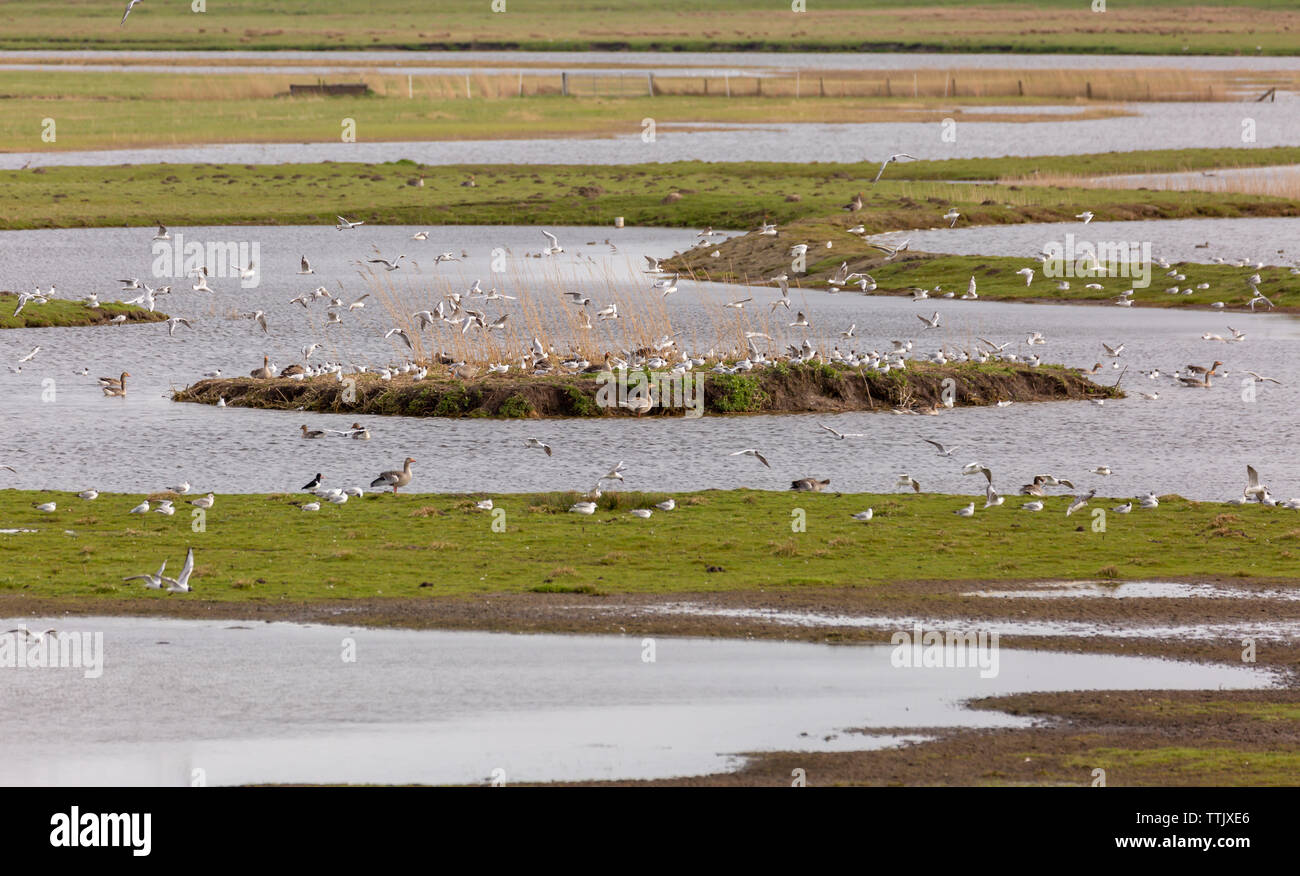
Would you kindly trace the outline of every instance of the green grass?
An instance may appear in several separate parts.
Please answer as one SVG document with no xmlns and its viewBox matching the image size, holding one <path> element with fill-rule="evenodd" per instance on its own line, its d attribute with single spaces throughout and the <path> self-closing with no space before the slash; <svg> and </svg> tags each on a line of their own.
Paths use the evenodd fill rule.
<svg viewBox="0 0 1300 876">
<path fill-rule="evenodd" d="M 66 492 L 0 491 L 0 528 L 33 528 L 38 532 L 0 536 L 0 591 L 33 596 L 167 598 L 121 578 L 154 570 L 163 559 L 178 570 L 188 545 L 196 548 L 195 598 L 229 601 L 305 600 L 529 591 L 550 584 L 608 592 L 654 593 L 798 588 L 812 586 L 869 587 L 885 582 L 931 579 L 1093 579 L 1101 568 L 1114 565 L 1122 579 L 1186 576 L 1293 577 L 1300 548 L 1300 518 L 1275 509 L 1194 503 L 1168 496 L 1155 511 L 1109 516 L 1107 532 L 1093 532 L 1088 512 L 1065 518 L 1066 497 L 1049 498 L 1046 511 L 1034 514 L 1014 510 L 1020 500 L 965 520 L 952 514 L 971 497 L 921 494 L 849 495 L 736 490 L 676 495 L 679 509 L 641 521 L 626 512 L 667 497 L 663 494 L 607 493 L 594 516 L 565 513 L 576 494 L 506 495 L 492 497 L 505 514 L 506 532 L 493 532 L 494 514 L 473 510 L 477 496 L 372 494 L 315 512 L 300 511 L 292 495 L 221 495 L 207 515 L 205 532 L 193 532 L 189 506 L 179 502 L 174 517 L 127 515 L 141 497 L 105 494 L 88 503 Z M 852 521 L 849 514 L 873 506 L 876 518 L 867 525 Z M 806 511 L 806 532 L 791 532 L 793 510 Z M 31 503 L 54 500 L 60 509 L 51 515 L 36 511 Z M 1095 498 L 1092 508 L 1107 508 L 1114 502 Z"/>
<path fill-rule="evenodd" d="M 1208 784 L 1223 784 L 1223 777 L 1231 777 L 1231 784 L 1254 787 L 1271 786 L 1293 786 L 1300 775 L 1300 752 L 1288 750 L 1280 751 L 1243 750 L 1227 747 L 1163 746 L 1149 749 L 1099 748 L 1063 759 L 1066 766 L 1088 771 L 1098 768 L 1104 769 L 1116 784 L 1122 784 L 1126 772 L 1158 772 L 1173 781 L 1186 777 L 1205 776 L 1219 779 Z"/>
<path fill-rule="evenodd" d="M 1106 14 L 1092 13 L 1088 0 L 927 0 L 919 5 L 898 0 L 814 0 L 800 13 L 792 12 L 789 0 L 711 0 L 707 5 L 687 0 L 508 0 L 505 12 L 494 14 L 488 1 L 444 5 L 434 12 L 402 0 L 337 0 L 328 4 L 297 0 L 269 4 L 248 0 L 212 0 L 203 14 L 193 14 L 189 2 L 141 4 L 120 28 L 121 9 L 96 0 L 25 0 L 0 6 L 0 48 L 125 48 L 184 49 L 449 48 L 741 50 L 842 50 L 1011 51 L 1204 53 L 1295 53 L 1295 8 L 1286 0 L 1148 0 L 1139 5 L 1113 0 Z"/>
<path fill-rule="evenodd" d="M 91 308 L 82 302 L 56 298 L 44 304 L 28 303 L 17 316 L 13 316 L 17 303 L 17 296 L 7 293 L 0 293 L 0 329 L 17 328 L 70 327 L 108 324 L 112 318 L 120 314 L 126 314 L 129 322 L 142 322 L 161 321 L 169 318 L 163 312 L 151 312 L 143 308 L 117 303 L 102 302 L 99 308 Z"/>
<path fill-rule="evenodd" d="M 874 186 L 869 184 L 878 167 L 870 162 L 854 164 L 720 163 L 691 162 L 604 166 L 543 165 L 523 167 L 507 165 L 424 167 L 407 160 L 382 164 L 190 165 L 145 165 L 121 167 L 54 167 L 0 173 L 6 199 L 0 229 L 124 226 L 147 226 L 161 219 L 171 225 L 282 224 L 328 224 L 339 214 L 377 224 L 609 224 L 620 215 L 631 225 L 750 228 L 766 218 L 782 224 L 815 217 L 830 217 L 805 229 L 810 235 L 862 221 L 871 232 L 937 224 L 949 205 L 962 211 L 964 224 L 1071 220 L 1083 208 L 1092 209 L 1100 220 L 1294 214 L 1300 209 L 1287 199 L 1252 195 L 955 184 L 890 176 Z M 1190 150 L 1108 157 L 1004 159 L 962 163 L 968 177 L 998 178 L 1015 168 L 1059 167 L 1069 160 L 1104 164 L 1113 172 L 1264 163 L 1300 159 L 1300 150 Z M 839 209 L 857 191 L 866 191 L 867 209 L 851 216 Z M 908 176 L 942 174 L 927 163 L 906 166 Z M 460 185 L 473 173 L 476 187 Z M 683 197 L 663 203 L 673 191 Z"/>
</svg>

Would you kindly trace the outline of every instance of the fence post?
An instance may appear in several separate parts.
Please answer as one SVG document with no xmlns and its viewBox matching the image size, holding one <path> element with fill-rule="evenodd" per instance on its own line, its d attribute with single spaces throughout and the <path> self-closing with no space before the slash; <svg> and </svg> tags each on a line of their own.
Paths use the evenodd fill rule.
<svg viewBox="0 0 1300 876">
<path fill-rule="evenodd" d="M 1024 94 L 1023 81 L 1018 79 L 1018 94 L 1022 97 Z"/>
<path fill-rule="evenodd" d="M 655 74 L 651 71 L 647 73 L 648 81 L 649 96 L 653 97 L 656 96 Z"/>
<path fill-rule="evenodd" d="M 1092 99 L 1092 86 L 1090 81 L 1086 81 L 1086 95 L 1087 99 Z"/>
<path fill-rule="evenodd" d="M 518 92 L 517 96 L 522 98 L 523 94 L 523 79 L 522 70 L 520 70 L 518 76 Z"/>
<path fill-rule="evenodd" d="M 824 77 L 819 77 L 819 95 L 824 98 L 826 95 L 824 83 Z"/>
<path fill-rule="evenodd" d="M 887 77 L 885 81 L 885 93 L 887 97 L 892 97 L 892 93 L 890 79 Z"/>
<path fill-rule="evenodd" d="M 800 74 L 798 70 L 796 70 L 796 99 L 800 98 Z"/>
<path fill-rule="evenodd" d="M 729 81 L 729 71 L 724 74 L 724 82 L 726 89 L 726 95 L 729 99 L 731 96 Z"/>
<path fill-rule="evenodd" d="M 413 99 L 413 78 L 411 74 L 408 74 L 408 99 Z"/>
<path fill-rule="evenodd" d="M 568 88 L 568 76 L 567 72 L 561 72 L 561 88 L 562 96 L 567 97 L 569 93 Z"/>
<path fill-rule="evenodd" d="M 762 96 L 762 79 L 761 75 L 756 77 L 756 96 Z"/>
<path fill-rule="evenodd" d="M 466 96 L 468 100 L 471 97 L 470 88 L 470 77 L 468 73 L 465 76 L 466 92 Z"/>
</svg>

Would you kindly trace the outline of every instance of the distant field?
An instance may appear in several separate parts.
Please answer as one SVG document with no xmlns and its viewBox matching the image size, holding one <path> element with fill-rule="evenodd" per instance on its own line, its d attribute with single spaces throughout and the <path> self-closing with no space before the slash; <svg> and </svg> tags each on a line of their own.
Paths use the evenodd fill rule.
<svg viewBox="0 0 1300 876">
<path fill-rule="evenodd" d="M 0 5 L 0 48 L 273 49 L 409 49 L 514 48 L 536 50 L 635 49 L 700 50 L 876 50 L 1142 53 L 1293 54 L 1300 50 L 1300 12 L 1290 0 L 1215 0 L 1201 4 L 1167 0 L 1146 0 L 1140 4 L 1111 0 L 1106 12 L 1093 12 L 1089 0 L 929 0 L 918 5 L 898 0 L 808 0 L 805 12 L 793 12 L 789 0 L 583 0 L 503 0 L 505 12 L 493 12 L 490 0 L 421 6 L 404 0 L 284 0 L 271 4 L 253 0 L 212 0 L 201 14 L 192 11 L 190 2 L 145 2 L 136 7 L 123 27 L 118 24 L 126 4 L 95 0 L 16 0 Z"/>
<path fill-rule="evenodd" d="M 1294 215 L 1299 209 L 1292 200 L 1261 195 L 1170 192 L 993 185 L 969 186 L 944 179 L 992 180 L 1035 171 L 1115 173 L 1294 163 L 1300 161 L 1300 148 L 1180 150 L 1075 156 L 900 163 L 873 187 L 876 163 L 842 164 L 720 163 L 689 162 L 611 166 L 543 165 L 521 167 L 506 165 L 423 167 L 408 161 L 380 164 L 327 163 L 288 165 L 151 165 L 116 167 L 56 167 L 0 172 L 0 188 L 6 196 L 0 229 L 121 226 L 125 225 L 334 224 L 336 213 L 375 224 L 613 224 L 614 216 L 624 216 L 628 224 L 685 227 L 753 228 L 764 219 L 781 223 L 832 216 L 841 227 L 849 216 L 840 209 L 856 191 L 867 192 L 867 207 L 853 219 L 875 232 L 936 224 L 948 206 L 956 206 L 968 222 L 988 224 L 1069 219 L 1086 207 L 1109 219 L 1133 219 Z M 462 186 L 473 174 L 477 186 Z M 810 226 L 809 236 L 825 232 Z"/>
</svg>

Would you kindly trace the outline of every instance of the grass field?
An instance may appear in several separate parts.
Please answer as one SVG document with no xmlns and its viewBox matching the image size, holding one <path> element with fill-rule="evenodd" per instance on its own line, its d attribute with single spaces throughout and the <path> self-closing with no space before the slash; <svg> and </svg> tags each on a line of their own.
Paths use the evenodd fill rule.
<svg viewBox="0 0 1300 876">
<path fill-rule="evenodd" d="M 1263 506 L 1235 507 L 1165 497 L 1157 510 L 1105 516 L 1105 532 L 1095 531 L 1094 509 L 1110 509 L 1118 500 L 1093 499 L 1091 507 L 1066 519 L 1067 496 L 1048 498 L 1045 512 L 1021 512 L 1019 497 L 968 520 L 952 514 L 973 497 L 921 494 L 872 495 L 721 491 L 676 496 L 679 509 L 640 520 L 627 512 L 667 498 L 665 494 L 607 493 L 594 516 L 565 513 L 577 494 L 497 495 L 495 512 L 474 510 L 476 496 L 372 494 L 308 513 L 292 505 L 302 495 L 221 495 L 206 515 L 202 533 L 183 502 L 175 516 L 127 514 L 142 497 L 104 494 L 90 503 L 63 492 L 0 491 L 0 527 L 38 531 L 0 536 L 0 591 L 33 596 L 172 598 L 121 578 L 154 571 L 164 559 L 175 575 L 190 545 L 196 549 L 195 598 L 223 601 L 326 600 L 381 596 L 470 595 L 498 592 L 649 593 L 864 586 L 911 580 L 1156 578 L 1167 576 L 1294 577 L 1300 546 L 1300 516 Z M 849 516 L 874 507 L 875 519 L 863 525 Z M 57 501 L 54 514 L 33 510 L 32 503 Z M 800 508 L 806 514 L 806 532 L 791 531 Z"/>
<path fill-rule="evenodd" d="M 788 0 L 712 0 L 706 7 L 683 0 L 504 0 L 496 13 L 488 0 L 429 9 L 398 0 L 338 0 L 327 5 L 301 0 L 284 0 L 272 5 L 246 0 L 214 0 L 197 14 L 189 3 L 142 3 L 120 27 L 121 8 L 95 0 L 22 0 L 0 6 L 0 48 L 269 49 L 449 49 L 453 48 L 739 50 L 887 50 L 1151 53 L 1296 53 L 1300 14 L 1288 0 L 1149 0 L 1139 5 L 1113 1 L 1101 14 L 1081 0 L 1000 0 L 993 2 L 926 0 L 918 5 L 896 0 L 816 0 L 797 13 Z"/>
<path fill-rule="evenodd" d="M 1085 168 L 1114 173 L 1274 164 L 1300 160 L 1300 148 L 1261 150 L 1196 150 L 1090 156 L 919 162 L 892 166 L 886 178 L 871 187 L 876 164 L 680 163 L 603 166 L 422 166 L 406 161 L 375 165 L 343 163 L 268 165 L 144 165 L 121 167 L 56 167 L 0 172 L 7 198 L 0 229 L 146 225 L 307 224 L 334 223 L 336 213 L 373 224 L 612 224 L 614 216 L 624 216 L 629 225 L 748 228 L 765 219 L 777 222 L 845 214 L 840 209 L 857 191 L 867 192 L 867 208 L 852 218 L 874 232 L 917 225 L 934 226 L 948 206 L 956 205 L 969 222 L 996 223 L 1069 219 L 1085 207 L 1108 219 L 1293 214 L 1294 201 L 1262 195 L 1161 192 L 993 185 L 977 187 L 938 181 L 947 179 L 994 180 L 1010 174 Z M 477 186 L 461 186 L 473 173 Z"/>
<path fill-rule="evenodd" d="M 128 322 L 152 322 L 166 320 L 168 316 L 160 311 L 151 312 L 143 308 L 119 303 L 102 302 L 99 308 L 92 308 L 82 302 L 56 298 L 44 304 L 28 303 L 18 315 L 13 315 L 17 305 L 17 296 L 7 293 L 0 293 L 0 329 L 86 326 L 109 324 L 113 317 L 125 314 Z"/>
</svg>

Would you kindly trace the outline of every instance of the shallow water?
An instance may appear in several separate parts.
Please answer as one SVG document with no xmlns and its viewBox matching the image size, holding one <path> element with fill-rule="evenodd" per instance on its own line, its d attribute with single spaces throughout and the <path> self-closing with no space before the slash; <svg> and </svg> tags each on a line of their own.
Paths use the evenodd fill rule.
<svg viewBox="0 0 1300 876">
<path fill-rule="evenodd" d="M 5 669 L 10 695 L 0 721 L 7 743 L 0 778 L 5 785 L 190 785 L 200 769 L 207 784 L 276 783 L 487 783 L 496 775 L 507 783 L 565 780 L 674 777 L 733 769 L 743 752 L 860 750 L 896 744 L 903 738 L 846 732 L 865 727 L 1027 726 L 1028 719 L 960 707 L 967 698 L 1040 690 L 1259 688 L 1275 684 L 1271 674 L 1253 669 L 1109 656 L 997 651 L 997 676 L 984 678 L 979 668 L 894 668 L 889 647 L 665 638 L 654 640 L 654 662 L 642 662 L 647 645 L 639 638 L 376 630 L 339 627 L 108 618 L 60 618 L 55 621 L 24 619 L 29 628 L 103 633 L 104 670 L 96 679 L 75 668 Z M 355 663 L 342 660 L 345 637 L 355 641 Z"/>
<path fill-rule="evenodd" d="M 406 348 L 382 336 L 395 322 L 375 295 L 341 327 L 322 329 L 322 304 L 305 311 L 287 300 L 322 283 L 349 301 L 368 290 L 348 262 L 376 245 L 385 253 L 416 252 L 409 227 L 367 227 L 343 234 L 330 227 L 175 229 L 191 240 L 255 240 L 261 243 L 262 281 L 257 289 L 241 290 L 235 280 L 214 280 L 215 296 L 191 292 L 183 280 L 159 308 L 198 321 L 170 338 L 164 325 L 0 331 L 0 357 L 9 366 L 39 344 L 43 350 L 17 374 L 0 368 L 7 428 L 0 436 L 0 461 L 20 470 L 16 477 L 0 470 L 0 485 L 36 489 L 146 492 L 186 479 L 200 492 L 292 491 L 323 470 L 334 486 L 363 485 L 410 454 L 418 460 L 413 490 L 512 492 L 587 488 L 619 458 L 629 463 L 625 489 L 786 488 L 797 476 L 831 477 L 835 490 L 888 492 L 900 472 L 912 473 L 927 491 L 976 493 L 983 483 L 960 474 L 960 465 L 977 459 L 994 469 L 999 488 L 1008 493 L 1043 471 L 1072 479 L 1080 489 L 1125 497 L 1149 490 L 1220 501 L 1241 493 L 1246 463 L 1256 465 L 1279 498 L 1300 495 L 1300 473 L 1287 440 L 1300 399 L 1300 323 L 1281 315 L 904 299 L 794 290 L 793 302 L 813 323 L 806 337 L 819 348 L 884 349 L 892 339 L 915 339 L 918 352 L 972 346 L 983 336 L 1027 355 L 1027 332 L 1044 331 L 1049 343 L 1034 348 L 1047 362 L 1108 366 L 1095 380 L 1111 384 L 1119 375 L 1100 345 L 1126 342 L 1124 386 L 1160 394 L 1154 402 L 1135 396 L 1100 406 L 1077 402 L 957 409 L 932 417 L 871 414 L 536 421 L 367 418 L 373 441 L 301 441 L 298 426 L 345 428 L 354 417 L 174 404 L 166 394 L 212 369 L 243 376 L 268 354 L 281 367 L 298 360 L 309 340 L 327 344 L 314 358 L 373 365 L 400 360 Z M 402 314 L 429 306 L 446 289 L 463 290 L 477 277 L 520 299 L 485 306 L 490 317 L 532 306 L 562 313 L 555 287 L 582 289 L 601 306 L 615 298 L 635 307 L 649 289 L 641 254 L 663 255 L 692 241 L 690 230 L 553 228 L 571 249 L 595 253 L 597 265 L 572 259 L 508 259 L 505 274 L 492 274 L 488 254 L 498 245 L 520 254 L 545 242 L 536 228 L 456 227 L 432 229 L 427 253 L 467 247 L 471 260 L 396 272 Z M 151 231 L 146 228 L 0 232 L 0 289 L 57 285 L 65 298 L 96 290 L 111 301 L 114 277 L 149 276 Z M 775 289 L 681 282 L 665 311 L 691 352 L 706 352 L 725 330 L 722 302 L 752 296 L 743 326 L 773 334 L 776 349 L 805 338 L 786 312 L 768 317 Z M 1232 372 L 1251 369 L 1284 382 L 1260 385 L 1250 403 L 1233 373 L 1206 392 L 1143 377 L 1143 369 L 1173 370 L 1218 359 Z M 104 399 L 92 379 L 126 370 L 133 375 L 128 399 Z M 594 330 L 605 348 L 627 347 L 626 321 Z M 1246 342 L 1228 345 L 1199 340 L 1204 331 L 1226 333 L 1226 324 L 1247 332 Z M 522 440 L 533 435 L 555 446 L 552 459 L 521 455 Z M 265 309 L 271 333 L 225 313 Z M 923 437 L 961 446 L 953 459 L 939 458 Z M 821 423 L 866 436 L 838 442 L 817 427 Z M 297 277 L 297 258 L 305 251 L 316 265 L 316 276 Z M 760 447 L 773 469 L 730 452 Z M 916 316 L 941 311 L 941 329 L 925 330 Z M 618 254 L 584 244 L 608 236 L 618 242 Z M 1113 468 L 1110 478 L 1086 474 L 1100 464 Z M 452 343 L 451 328 L 425 340 Z M 858 327 L 854 341 L 837 337 L 852 323 Z M 47 379 L 53 380 L 54 400 L 42 401 Z"/>
<path fill-rule="evenodd" d="M 1189 599 L 1260 599 L 1289 601 L 1300 600 L 1300 589 L 1281 590 L 1275 589 L 1249 589 L 1184 582 L 1154 581 L 1133 581 L 1129 582 L 1109 581 L 1105 582 L 1051 582 L 1020 590 L 984 590 L 963 594 L 988 598 L 1035 599 L 1082 598 L 1132 599 L 1162 598 Z"/>
<path fill-rule="evenodd" d="M 1108 222 L 1028 223 L 1011 225 L 977 226 L 901 231 L 873 238 L 888 243 L 910 238 L 912 250 L 963 255 L 1024 256 L 1027 266 L 1036 267 L 1031 259 L 1051 243 L 1065 248 L 1067 234 L 1073 236 L 1076 253 L 1085 242 L 1098 246 L 1106 242 L 1149 244 L 1152 257 L 1175 262 L 1210 263 L 1216 256 L 1231 261 L 1242 259 L 1267 265 L 1300 265 L 1300 218 L 1220 218 Z M 1222 290 L 1196 291 L 1197 299 L 1209 303 L 1221 299 Z M 1166 288 L 1164 272 L 1156 268 L 1152 286 Z M 1244 283 L 1231 293 L 1236 296 L 1245 291 Z M 1254 271 L 1242 270 L 1243 280 Z"/>
<path fill-rule="evenodd" d="M 518 65 L 536 64 L 609 65 L 609 69 L 624 69 L 630 65 L 668 71 L 683 67 L 785 71 L 797 69 L 852 70 L 914 69 L 1122 69 L 1238 70 L 1256 72 L 1300 70 L 1300 57 L 1258 56 L 1025 54 L 965 53 L 898 53 L 644 52 L 622 51 L 561 52 L 459 51 L 437 52 L 405 51 L 190 51 L 17 50 L 0 52 L 0 63 L 29 62 L 44 57 L 84 59 L 88 63 L 118 59 L 170 61 L 181 62 L 180 66 L 199 64 L 209 55 L 254 62 L 268 57 L 325 66 L 339 61 L 373 63 L 431 64 L 497 62 L 502 70 L 516 70 Z M 267 66 L 268 72 L 279 68 Z"/>
<path fill-rule="evenodd" d="M 198 163 L 277 164 L 326 161 L 370 163 L 408 159 L 429 165 L 466 164 L 617 164 L 698 160 L 705 161 L 855 162 L 903 151 L 927 159 L 1076 154 L 1150 149 L 1156 143 L 1163 149 L 1241 147 L 1242 118 L 1247 116 L 1257 121 L 1257 147 L 1300 145 L 1300 116 L 1294 96 L 1267 104 L 1211 103 L 1157 103 L 1126 106 L 1128 115 L 1104 119 L 1025 122 L 960 121 L 953 141 L 944 140 L 941 122 L 899 122 L 827 124 L 710 124 L 707 131 L 686 127 L 658 130 L 655 142 L 643 142 L 640 113 L 625 135 L 603 138 L 528 139 L 473 141 L 464 140 L 393 142 L 238 143 L 172 148 L 141 148 L 95 151 L 0 152 L 0 169 L 17 169 L 30 162 L 33 166 Z M 1026 159 L 1025 173 L 1033 170 L 1033 159 Z"/>
</svg>

